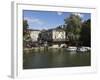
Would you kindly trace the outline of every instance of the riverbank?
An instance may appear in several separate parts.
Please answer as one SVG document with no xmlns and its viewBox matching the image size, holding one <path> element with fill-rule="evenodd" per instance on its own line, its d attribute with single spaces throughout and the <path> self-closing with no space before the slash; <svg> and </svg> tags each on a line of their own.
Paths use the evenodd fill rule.
<svg viewBox="0 0 100 80">
<path fill-rule="evenodd" d="M 52 49 L 63 49 L 60 47 L 55 47 L 52 46 L 48 47 L 36 47 L 28 48 L 24 48 L 24 51 L 40 51 Z M 67 48 L 62 48 L 67 50 L 70 51 L 82 51 L 80 52 L 90 51 L 92 49 L 89 47 L 83 47 L 85 46 L 81 47 L 70 46 Z"/>
</svg>

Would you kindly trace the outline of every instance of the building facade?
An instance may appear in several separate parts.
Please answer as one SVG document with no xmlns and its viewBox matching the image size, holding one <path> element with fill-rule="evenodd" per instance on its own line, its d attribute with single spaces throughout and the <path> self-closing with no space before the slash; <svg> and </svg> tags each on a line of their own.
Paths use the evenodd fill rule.
<svg viewBox="0 0 100 80">
<path fill-rule="evenodd" d="M 66 41 L 66 32 L 62 29 L 50 29 L 48 30 L 30 30 L 30 35 L 32 42 L 33 47 L 34 46 L 38 45 L 36 46 L 40 45 L 44 45 L 45 43 L 46 42 L 47 42 L 49 46 L 56 45 L 54 44 L 60 45 L 65 43 Z"/>
<path fill-rule="evenodd" d="M 39 35 L 40 31 L 41 30 L 32 30 L 31 28 L 30 32 L 30 36 L 32 40 L 32 42 L 37 42 L 38 40 Z"/>
<path fill-rule="evenodd" d="M 66 34 L 64 30 L 60 29 L 54 29 L 56 30 L 52 30 L 52 37 L 53 41 L 65 41 L 66 39 Z"/>
</svg>

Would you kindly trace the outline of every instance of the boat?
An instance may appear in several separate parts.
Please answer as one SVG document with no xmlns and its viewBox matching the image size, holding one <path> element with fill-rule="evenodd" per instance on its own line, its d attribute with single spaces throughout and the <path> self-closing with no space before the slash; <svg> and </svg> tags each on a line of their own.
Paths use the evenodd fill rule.
<svg viewBox="0 0 100 80">
<path fill-rule="evenodd" d="M 84 52 L 86 51 L 89 51 L 91 49 L 88 47 L 80 47 L 82 48 L 77 48 L 76 52 L 77 51 Z"/>
<path fill-rule="evenodd" d="M 91 48 L 89 47 L 76 47 L 70 46 L 72 47 L 68 47 L 67 50 L 70 51 L 74 51 L 83 52 L 91 50 Z"/>
<path fill-rule="evenodd" d="M 76 51 L 77 49 L 77 47 L 68 47 L 67 50 L 70 51 Z"/>
</svg>

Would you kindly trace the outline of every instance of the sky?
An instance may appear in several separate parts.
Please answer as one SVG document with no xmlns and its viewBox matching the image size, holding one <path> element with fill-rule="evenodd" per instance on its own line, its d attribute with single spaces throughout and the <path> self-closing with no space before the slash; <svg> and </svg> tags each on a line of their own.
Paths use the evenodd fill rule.
<svg viewBox="0 0 100 80">
<path fill-rule="evenodd" d="M 73 12 L 75 13 L 69 12 L 63 12 L 49 11 L 41 11 L 27 10 L 23 10 L 23 19 L 28 21 L 29 28 L 32 29 L 36 29 L 40 30 L 45 29 L 49 29 L 54 28 L 60 25 L 63 25 L 64 23 L 64 19 L 67 18 L 72 14 L 79 15 L 81 17 L 82 21 L 87 20 L 91 18 L 91 14 L 89 13 L 81 13 Z"/>
</svg>

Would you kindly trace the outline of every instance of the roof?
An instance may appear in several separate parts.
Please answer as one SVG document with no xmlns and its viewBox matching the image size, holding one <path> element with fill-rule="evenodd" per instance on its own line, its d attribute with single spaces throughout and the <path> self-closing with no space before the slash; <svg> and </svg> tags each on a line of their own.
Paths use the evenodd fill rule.
<svg viewBox="0 0 100 80">
<path fill-rule="evenodd" d="M 35 29 L 27 29 L 30 31 L 39 31 L 41 30 Z"/>
</svg>

